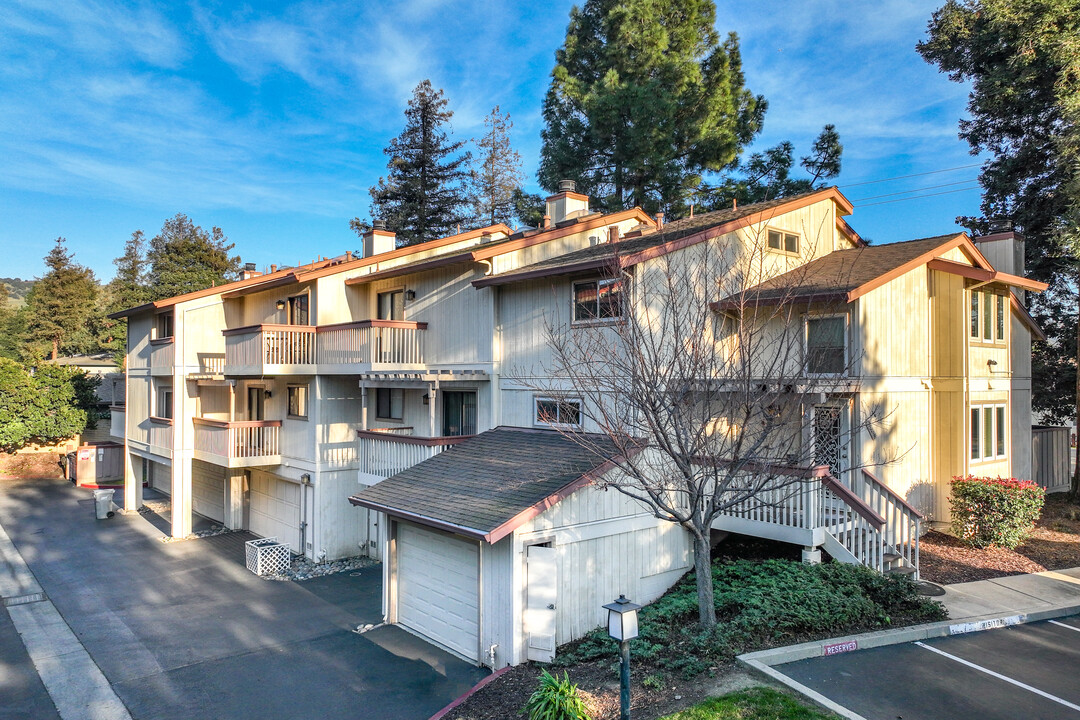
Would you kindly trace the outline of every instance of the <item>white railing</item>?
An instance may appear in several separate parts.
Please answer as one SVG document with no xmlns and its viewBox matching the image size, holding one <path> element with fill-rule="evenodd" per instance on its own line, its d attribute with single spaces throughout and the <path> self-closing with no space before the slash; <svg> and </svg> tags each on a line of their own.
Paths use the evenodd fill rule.
<svg viewBox="0 0 1080 720">
<path fill-rule="evenodd" d="M 230 368 L 245 367 L 260 367 L 264 365 L 310 365 L 315 363 L 316 355 L 315 327 L 310 326 L 269 325 L 262 325 L 223 331 L 226 341 L 225 366 Z"/>
<path fill-rule="evenodd" d="M 862 482 L 856 491 L 865 504 L 884 519 L 883 539 L 886 551 L 899 555 L 905 565 L 915 569 L 917 578 L 922 514 L 867 470 L 861 472 Z"/>
<path fill-rule="evenodd" d="M 403 321 L 370 320 L 361 322 L 318 327 L 318 360 L 320 364 L 380 364 L 413 365 L 425 363 L 424 338 L 427 324 Z"/>
<path fill-rule="evenodd" d="M 235 459 L 254 459 L 280 456 L 280 421 L 241 421 L 231 422 L 214 420 L 203 418 L 192 418 L 195 426 L 194 441 L 194 449 L 199 452 L 230 460 Z"/>
<path fill-rule="evenodd" d="M 174 363 L 175 346 L 173 336 L 168 338 L 156 339 L 150 341 L 150 366 L 152 374 L 158 375 L 163 374 L 171 374 Z"/>
<path fill-rule="evenodd" d="M 199 371 L 201 374 L 212 375 L 220 375 L 224 374 L 226 362 L 226 357 L 224 353 L 198 353 Z"/>
<path fill-rule="evenodd" d="M 790 477 L 779 477 L 772 487 L 766 487 L 749 498 L 727 508 L 722 514 L 755 522 L 775 524 L 807 530 L 812 530 L 820 525 L 818 519 L 820 487 L 817 481 L 798 480 L 793 482 Z"/>
<path fill-rule="evenodd" d="M 360 472 L 385 478 L 394 475 L 436 455 L 467 438 L 467 436 L 455 437 L 432 437 L 428 438 L 377 431 L 358 431 L 359 457 L 359 468 Z"/>
<path fill-rule="evenodd" d="M 884 536 L 885 520 L 852 491 L 832 476 L 822 478 L 823 491 L 819 496 L 819 516 L 827 533 L 857 561 L 880 572 L 884 572 L 885 540 Z"/>
</svg>

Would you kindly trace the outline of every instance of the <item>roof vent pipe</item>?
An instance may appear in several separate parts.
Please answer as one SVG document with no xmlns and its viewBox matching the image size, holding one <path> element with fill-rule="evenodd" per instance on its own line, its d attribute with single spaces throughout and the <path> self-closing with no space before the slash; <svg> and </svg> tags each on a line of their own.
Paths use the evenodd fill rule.
<svg viewBox="0 0 1080 720">
<path fill-rule="evenodd" d="M 383 219 L 374 219 L 372 222 L 372 229 L 377 230 L 387 230 L 386 221 Z"/>
<path fill-rule="evenodd" d="M 576 181 L 569 179 L 564 179 L 559 181 L 558 186 L 558 192 L 576 192 Z"/>
<path fill-rule="evenodd" d="M 657 229 L 662 229 L 664 225 L 664 213 L 659 211 L 656 215 L 656 225 Z"/>
</svg>

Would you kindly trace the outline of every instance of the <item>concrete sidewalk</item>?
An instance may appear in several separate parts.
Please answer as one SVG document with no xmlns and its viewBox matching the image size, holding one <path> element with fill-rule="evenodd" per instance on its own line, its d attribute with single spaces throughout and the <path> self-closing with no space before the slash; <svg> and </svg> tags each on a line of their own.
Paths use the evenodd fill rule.
<svg viewBox="0 0 1080 720">
<path fill-rule="evenodd" d="M 948 608 L 950 620 L 954 623 L 968 621 L 992 615 L 1007 616 L 1020 614 L 1028 615 L 1060 608 L 1080 605 L 1080 568 L 1070 569 L 1004 577 L 945 586 L 946 594 L 938 599 Z"/>
</svg>

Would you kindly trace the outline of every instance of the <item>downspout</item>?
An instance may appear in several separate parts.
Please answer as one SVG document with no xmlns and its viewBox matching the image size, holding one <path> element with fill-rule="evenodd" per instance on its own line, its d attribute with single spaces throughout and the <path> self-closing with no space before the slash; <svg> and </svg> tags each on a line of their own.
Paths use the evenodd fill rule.
<svg viewBox="0 0 1080 720">
<path fill-rule="evenodd" d="M 301 486 L 301 518 L 299 526 L 301 555 L 307 558 L 307 547 L 306 540 L 308 524 L 308 488 L 312 486 L 310 473 L 305 473 L 300 476 Z"/>
</svg>

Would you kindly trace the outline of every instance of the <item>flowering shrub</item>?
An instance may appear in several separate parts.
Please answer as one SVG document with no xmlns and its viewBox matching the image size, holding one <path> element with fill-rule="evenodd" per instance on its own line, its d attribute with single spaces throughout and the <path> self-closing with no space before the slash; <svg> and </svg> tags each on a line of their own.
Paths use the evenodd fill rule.
<svg viewBox="0 0 1080 720">
<path fill-rule="evenodd" d="M 1012 549 L 1023 543 L 1034 527 L 1034 523 L 1040 515 L 1046 492 L 1034 482 L 1009 478 L 976 477 L 971 475 L 954 477 L 951 484 L 952 530 L 957 537 L 977 548 L 996 546 Z"/>
</svg>

